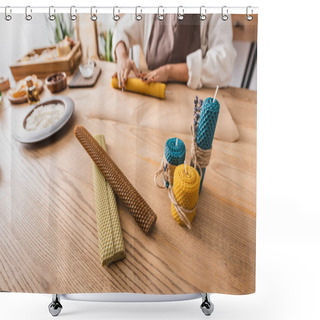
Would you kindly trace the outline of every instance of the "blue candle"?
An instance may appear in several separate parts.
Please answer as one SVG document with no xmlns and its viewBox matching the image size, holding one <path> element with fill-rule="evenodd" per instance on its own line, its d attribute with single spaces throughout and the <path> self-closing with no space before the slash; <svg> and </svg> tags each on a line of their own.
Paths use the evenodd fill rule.
<svg viewBox="0 0 320 320">
<path fill-rule="evenodd" d="M 165 146 L 165 153 L 164 151 L 165 158 L 167 165 L 165 163 L 165 170 L 171 169 L 170 170 L 171 183 L 173 183 L 173 176 L 175 167 L 179 165 L 184 163 L 185 159 L 186 150 L 185 145 L 183 141 L 177 138 L 171 138 L 166 141 Z M 169 183 L 169 181 L 166 181 L 166 186 L 168 189 Z"/>
<path fill-rule="evenodd" d="M 219 113 L 220 107 L 218 100 L 211 98 L 207 98 L 203 103 L 201 107 L 200 115 L 196 131 L 196 142 L 197 146 L 203 150 L 208 150 L 212 148 L 212 145 L 217 122 Z M 206 168 L 202 168 L 202 177 L 200 187 L 200 192 L 201 192 L 203 180 L 205 174 Z"/>
</svg>

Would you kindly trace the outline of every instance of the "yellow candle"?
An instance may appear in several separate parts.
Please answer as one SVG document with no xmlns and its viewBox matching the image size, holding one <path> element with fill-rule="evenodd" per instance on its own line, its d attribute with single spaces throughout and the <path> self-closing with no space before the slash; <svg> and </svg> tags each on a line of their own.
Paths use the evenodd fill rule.
<svg viewBox="0 0 320 320">
<path fill-rule="evenodd" d="M 129 78 L 125 86 L 125 90 L 127 91 L 134 92 L 159 98 L 164 100 L 165 96 L 165 92 L 166 86 L 164 83 L 158 82 L 148 84 L 137 78 Z M 118 80 L 115 76 L 113 79 L 112 77 L 111 85 L 113 88 L 120 89 L 119 85 Z"/>
<path fill-rule="evenodd" d="M 188 165 L 184 164 L 177 166 L 174 172 L 173 186 L 172 190 L 176 201 L 179 206 L 180 206 L 186 217 L 191 223 L 196 213 L 196 206 L 198 201 L 200 184 L 201 179 L 197 170 L 192 167 Z M 179 224 L 184 226 L 185 224 L 180 217 L 174 204 L 171 202 L 171 212 L 174 219 Z"/>
</svg>

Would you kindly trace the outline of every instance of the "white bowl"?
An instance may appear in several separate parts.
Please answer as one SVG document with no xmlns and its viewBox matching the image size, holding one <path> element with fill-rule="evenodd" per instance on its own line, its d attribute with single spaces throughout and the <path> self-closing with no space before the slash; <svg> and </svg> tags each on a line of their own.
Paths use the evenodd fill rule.
<svg viewBox="0 0 320 320">
<path fill-rule="evenodd" d="M 92 60 L 90 63 L 80 64 L 79 69 L 81 74 L 84 78 L 88 78 L 92 77 L 94 69 L 94 63 Z"/>
</svg>

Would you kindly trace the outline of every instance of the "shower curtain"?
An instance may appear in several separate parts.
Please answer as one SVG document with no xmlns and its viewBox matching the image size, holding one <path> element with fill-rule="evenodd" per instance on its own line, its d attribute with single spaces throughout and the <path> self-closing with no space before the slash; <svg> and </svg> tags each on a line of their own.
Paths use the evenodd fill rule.
<svg viewBox="0 0 320 320">
<path fill-rule="evenodd" d="M 205 292 L 231 294 L 247 294 L 255 292 L 256 176 L 256 76 L 257 15 L 247 20 L 245 15 L 195 14 L 123 14 L 115 10 L 112 14 L 69 14 L 53 13 L 50 20 L 47 14 L 34 13 L 29 21 L 24 14 L 11 14 L 11 19 L 1 19 L 0 86 L 0 291 L 56 294 L 117 292 L 155 294 L 181 294 Z"/>
</svg>

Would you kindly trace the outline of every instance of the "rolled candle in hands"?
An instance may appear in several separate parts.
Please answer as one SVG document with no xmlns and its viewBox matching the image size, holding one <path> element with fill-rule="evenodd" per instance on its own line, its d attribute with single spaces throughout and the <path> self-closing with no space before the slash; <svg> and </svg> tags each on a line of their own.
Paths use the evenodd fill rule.
<svg viewBox="0 0 320 320">
<path fill-rule="evenodd" d="M 125 90 L 127 91 L 139 93 L 145 95 L 156 97 L 162 99 L 166 98 L 165 97 L 166 84 L 159 82 L 149 83 L 149 84 L 142 81 L 141 79 L 137 78 L 128 78 L 128 79 L 125 85 Z M 111 81 L 111 85 L 113 88 L 120 89 L 119 84 L 117 77 L 113 77 Z"/>
<path fill-rule="evenodd" d="M 142 230 L 147 234 L 151 233 L 155 224 L 157 217 L 156 215 L 145 201 L 117 166 L 106 152 L 86 129 L 81 126 L 76 126 L 74 130 L 75 135 L 94 162 L 97 166 L 116 194 L 126 206 Z"/>
<path fill-rule="evenodd" d="M 197 203 L 198 202 L 200 182 L 200 178 L 199 174 L 197 170 L 190 166 L 182 164 L 178 166 L 175 170 L 174 175 L 174 181 L 172 190 L 177 203 L 176 207 L 172 201 L 171 206 L 171 212 L 174 219 L 177 223 L 183 226 L 185 225 L 181 216 L 181 211 L 189 221 L 191 223 L 195 216 Z"/>
</svg>

